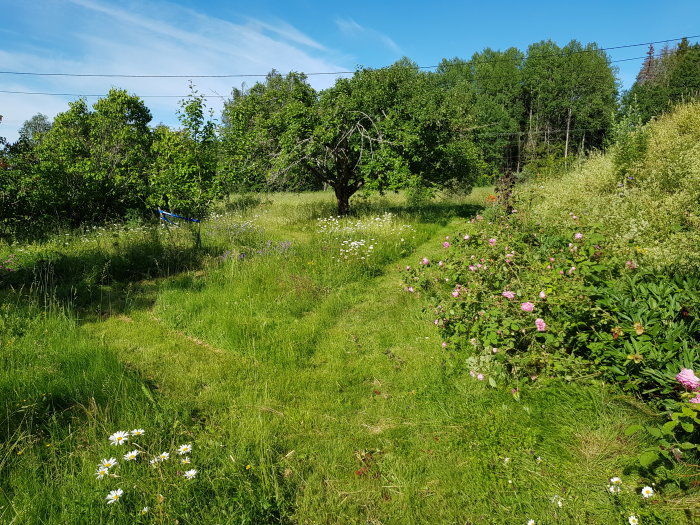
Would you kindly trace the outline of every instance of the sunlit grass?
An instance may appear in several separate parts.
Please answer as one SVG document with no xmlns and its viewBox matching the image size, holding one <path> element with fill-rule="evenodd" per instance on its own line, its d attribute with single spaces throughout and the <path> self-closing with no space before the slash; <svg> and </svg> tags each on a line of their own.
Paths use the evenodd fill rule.
<svg viewBox="0 0 700 525">
<path fill-rule="evenodd" d="M 358 203 L 356 216 L 329 221 L 335 206 L 329 194 L 267 195 L 244 207 L 239 199 L 202 225 L 203 251 L 183 265 L 145 276 L 124 273 L 109 283 L 95 283 L 111 301 L 94 295 L 54 299 L 63 306 L 46 312 L 39 301 L 23 306 L 32 295 L 5 290 L 1 352 L 5 373 L 0 379 L 0 522 L 33 523 L 424 523 L 610 523 L 625 523 L 626 517 L 607 491 L 609 477 L 622 476 L 626 489 L 636 488 L 635 454 L 640 444 L 624 435 L 625 422 L 646 417 L 602 386 L 549 383 L 514 397 L 508 388 L 494 389 L 468 376 L 446 371 L 426 299 L 404 292 L 399 269 L 437 256 L 460 216 L 474 213 L 489 191 L 484 189 L 465 201 L 436 203 L 420 208 L 407 209 L 400 194 Z M 198 473 L 189 486 L 149 480 L 129 484 L 126 477 L 96 480 L 96 462 L 115 453 L 106 438 L 116 431 L 144 427 L 153 450 L 170 450 L 182 443 L 196 443 Z M 65 256 L 83 260 L 99 256 L 110 260 L 146 232 L 121 232 L 116 246 L 81 252 L 79 238 L 66 241 Z M 169 250 L 192 250 L 187 232 L 149 247 L 165 258 Z M 344 258 L 344 241 L 360 241 L 374 249 Z M 120 487 L 125 492 L 119 502 L 107 505 L 105 496 Z M 49 253 L 47 245 L 26 247 L 27 253 Z M 682 519 L 659 506 L 659 519 Z"/>
</svg>

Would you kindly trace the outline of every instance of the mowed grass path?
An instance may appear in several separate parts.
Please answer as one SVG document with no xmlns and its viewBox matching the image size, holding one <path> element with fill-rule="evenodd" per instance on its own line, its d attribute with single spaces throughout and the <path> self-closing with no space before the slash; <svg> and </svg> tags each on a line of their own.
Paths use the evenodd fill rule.
<svg viewBox="0 0 700 525">
<path fill-rule="evenodd" d="M 341 263 L 329 262 L 331 255 L 307 229 L 291 233 L 289 223 L 273 234 L 297 238 L 296 251 L 227 264 L 209 272 L 183 276 L 162 288 L 151 310 L 136 309 L 84 327 L 157 388 L 158 395 L 192 417 L 195 447 L 207 448 L 198 483 L 211 484 L 215 511 L 205 523 L 238 522 L 233 514 L 227 518 L 215 487 L 225 485 L 227 479 L 243 479 L 260 489 L 275 510 L 268 519 L 296 523 L 527 523 L 625 523 L 637 504 L 616 505 L 607 490 L 608 478 L 618 475 L 634 483 L 634 457 L 640 445 L 624 436 L 624 428 L 640 416 L 637 410 L 602 387 L 555 384 L 526 391 L 516 400 L 507 384 L 494 389 L 464 373 L 449 373 L 442 367 L 444 350 L 431 321 L 428 299 L 403 291 L 401 268 L 417 264 L 421 257 L 438 258 L 444 236 L 455 233 L 463 219 L 455 218 L 445 224 L 419 230 L 417 249 L 402 257 L 386 256 L 386 265 L 350 274 Z M 563 499 L 561 507 L 552 502 L 556 495 Z M 148 422 L 133 421 L 135 428 Z"/>
</svg>

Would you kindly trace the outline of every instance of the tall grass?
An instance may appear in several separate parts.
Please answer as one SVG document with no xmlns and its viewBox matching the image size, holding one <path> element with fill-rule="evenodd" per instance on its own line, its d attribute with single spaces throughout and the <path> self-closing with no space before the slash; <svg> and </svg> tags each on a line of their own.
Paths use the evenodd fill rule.
<svg viewBox="0 0 700 525">
<path fill-rule="evenodd" d="M 519 397 L 444 369 L 440 344 L 424 302 L 403 290 L 399 271 L 426 256 L 439 259 L 444 238 L 485 201 L 486 190 L 466 200 L 407 208 L 399 195 L 359 203 L 355 217 L 331 219 L 333 203 L 328 194 L 283 195 L 226 203 L 202 228 L 202 250 L 194 249 L 190 231 L 117 231 L 109 242 L 76 236 L 39 245 L 2 247 L 18 254 L 15 274 L 5 277 L 2 343 L 3 375 L 0 379 L 0 521 L 20 523 L 499 523 L 616 523 L 627 519 L 605 488 L 609 477 L 622 474 L 630 494 L 638 488 L 634 454 L 640 443 L 623 436 L 624 420 L 646 418 L 602 386 L 549 385 Z M 191 443 L 195 480 L 183 479 L 184 468 L 172 462 L 154 468 L 120 459 L 129 448 L 109 445 L 107 438 L 114 431 L 145 428 L 142 445 L 150 451 L 174 451 L 178 444 Z M 32 289 L 38 261 L 52 253 L 51 279 Z M 117 456 L 116 477 L 95 478 L 98 461 Z M 122 500 L 108 506 L 104 496 L 118 487 L 125 491 Z M 681 518 L 666 506 L 658 507 L 659 520 Z M 48 294 L 51 309 L 36 298 L 38 288 Z M 112 274 L 105 279 L 95 270 L 108 262 Z M 564 498 L 562 508 L 552 503 L 553 496 Z"/>
</svg>

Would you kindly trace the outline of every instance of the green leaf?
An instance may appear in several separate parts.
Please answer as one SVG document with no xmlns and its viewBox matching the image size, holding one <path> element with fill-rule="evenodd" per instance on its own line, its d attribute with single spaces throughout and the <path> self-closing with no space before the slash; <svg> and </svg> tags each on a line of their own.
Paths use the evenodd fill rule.
<svg viewBox="0 0 700 525">
<path fill-rule="evenodd" d="M 696 448 L 696 445 L 690 442 L 684 442 L 679 445 L 681 449 L 691 449 Z"/>
<path fill-rule="evenodd" d="M 656 427 L 647 427 L 646 429 L 648 433 L 652 436 L 657 438 L 661 438 L 662 437 L 662 433 L 660 429 Z"/>
<path fill-rule="evenodd" d="M 489 377 L 488 379 L 489 385 L 495 388 L 498 385 L 493 377 Z"/>
<path fill-rule="evenodd" d="M 688 423 L 683 422 L 681 425 L 684 431 L 690 433 L 692 433 L 694 429 L 694 425 L 692 423 Z"/>
<path fill-rule="evenodd" d="M 674 429 L 677 425 L 678 424 L 678 420 L 674 420 L 666 423 L 662 426 L 662 431 L 666 434 L 671 434 Z"/>
<path fill-rule="evenodd" d="M 647 451 L 639 455 L 639 461 L 641 465 L 645 468 L 649 468 L 653 463 L 659 459 L 659 453 L 651 451 Z"/>
<path fill-rule="evenodd" d="M 642 425 L 636 424 L 638 425 L 632 425 L 627 428 L 624 432 L 625 436 L 630 436 L 643 429 Z"/>
</svg>

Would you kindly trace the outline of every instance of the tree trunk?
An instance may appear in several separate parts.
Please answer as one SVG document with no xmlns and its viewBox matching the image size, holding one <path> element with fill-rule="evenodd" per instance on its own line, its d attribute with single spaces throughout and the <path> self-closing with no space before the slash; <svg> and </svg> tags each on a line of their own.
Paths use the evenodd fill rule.
<svg viewBox="0 0 700 525">
<path fill-rule="evenodd" d="M 337 207 L 339 216 L 344 216 L 348 215 L 349 211 L 349 200 L 352 194 L 351 190 L 348 186 L 342 185 L 336 185 L 334 189 L 337 200 Z"/>
</svg>

